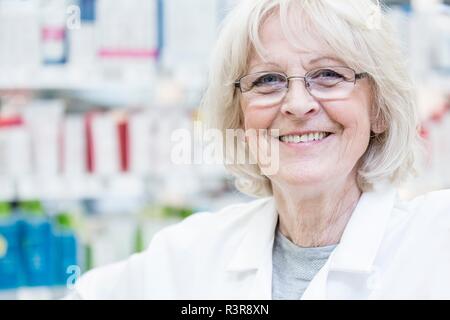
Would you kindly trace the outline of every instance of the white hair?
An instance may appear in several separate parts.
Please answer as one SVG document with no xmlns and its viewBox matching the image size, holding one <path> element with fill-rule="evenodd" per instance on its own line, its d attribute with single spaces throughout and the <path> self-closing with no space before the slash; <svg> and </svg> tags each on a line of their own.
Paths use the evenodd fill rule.
<svg viewBox="0 0 450 320">
<path fill-rule="evenodd" d="M 375 116 L 387 127 L 382 133 L 372 134 L 369 145 L 359 162 L 358 175 L 358 184 L 362 190 L 368 190 L 378 181 L 389 179 L 394 184 L 399 184 L 412 172 L 420 145 L 420 138 L 418 132 L 418 119 L 411 79 L 395 33 L 379 3 L 369 0 L 241 0 L 225 19 L 212 58 L 208 88 L 203 99 L 201 108 L 204 121 L 208 126 L 222 130 L 243 128 L 243 115 L 240 105 L 240 96 L 234 85 L 234 81 L 246 73 L 249 56 L 254 49 L 259 53 L 264 51 L 260 39 L 260 29 L 264 21 L 272 14 L 279 14 L 283 32 L 292 44 L 296 43 L 293 31 L 301 27 L 323 41 L 335 54 L 341 60 L 356 71 L 368 73 L 373 92 Z M 253 196 L 267 196 L 273 194 L 270 179 L 263 175 L 257 164 L 233 164 L 226 167 L 236 178 L 236 186 L 240 191 Z M 246 143 L 239 143 L 237 148 L 245 148 L 244 152 L 249 153 Z M 230 155 L 227 149 L 224 155 Z"/>
</svg>

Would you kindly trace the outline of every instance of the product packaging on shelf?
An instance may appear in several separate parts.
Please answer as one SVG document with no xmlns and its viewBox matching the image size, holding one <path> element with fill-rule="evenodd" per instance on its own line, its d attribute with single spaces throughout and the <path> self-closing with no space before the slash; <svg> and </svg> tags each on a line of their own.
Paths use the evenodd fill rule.
<svg viewBox="0 0 450 320">
<path fill-rule="evenodd" d="M 44 213 L 39 202 L 35 201 L 27 201 L 22 203 L 16 212 L 12 212 L 8 203 L 0 203 L 0 290 L 8 290 L 26 287 L 44 287 L 65 286 L 71 274 L 69 267 L 78 267 L 78 246 L 77 239 L 72 226 L 66 221 L 71 221 L 68 214 L 60 214 L 55 218 L 51 218 Z"/>
<path fill-rule="evenodd" d="M 66 14 L 67 6 L 69 2 L 65 0 L 40 0 L 39 5 L 41 32 L 41 42 L 42 58 L 43 64 L 51 65 L 54 64 L 63 64 L 67 62 L 68 56 L 68 46 L 66 24 Z"/>
<path fill-rule="evenodd" d="M 0 289 L 13 289 L 25 284 L 23 269 L 21 248 L 20 239 L 20 225 L 18 220 L 11 216 L 11 210 L 8 204 L 3 202 L 4 203 L 0 203 Z"/>
</svg>

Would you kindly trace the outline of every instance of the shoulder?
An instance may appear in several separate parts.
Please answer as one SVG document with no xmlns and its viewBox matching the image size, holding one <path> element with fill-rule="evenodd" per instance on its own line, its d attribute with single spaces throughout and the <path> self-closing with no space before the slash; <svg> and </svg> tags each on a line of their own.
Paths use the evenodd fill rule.
<svg viewBox="0 0 450 320">
<path fill-rule="evenodd" d="M 190 246 L 194 244 L 201 246 L 205 238 L 209 241 L 223 241 L 227 238 L 239 237 L 244 232 L 254 216 L 263 211 L 274 198 L 268 197 L 255 200 L 249 202 L 230 205 L 216 212 L 202 212 L 196 213 L 177 224 L 167 227 L 159 232 L 156 236 L 158 243 L 165 243 L 169 246 L 172 242 L 176 242 L 176 247 L 180 246 L 178 239 L 183 238 L 183 246 Z"/>
<path fill-rule="evenodd" d="M 396 212 L 408 217 L 411 222 L 419 227 L 426 228 L 431 232 L 438 229 L 443 229 L 450 233 L 450 189 L 445 189 L 426 193 L 409 200 L 401 200 L 397 201 L 394 209 Z"/>
<path fill-rule="evenodd" d="M 407 255 L 397 254 L 397 261 L 402 261 L 402 265 L 403 271 L 413 270 L 415 272 L 418 270 L 424 274 L 428 274 L 428 287 L 434 286 L 438 291 L 443 289 L 442 282 L 450 280 L 447 276 L 450 265 L 450 190 L 440 190 L 424 194 L 408 201 L 399 201 L 395 207 L 393 214 L 395 223 L 391 224 L 390 233 L 392 242 L 390 242 L 391 250 L 396 250 L 396 247 Z M 448 291 L 444 294 L 448 297 Z"/>
<path fill-rule="evenodd" d="M 195 214 L 174 225 L 164 228 L 155 235 L 147 249 L 143 252 L 132 256 L 124 261 L 90 271 L 79 280 L 76 285 L 76 292 L 81 298 L 86 299 L 143 298 L 172 298 L 178 296 L 188 296 L 186 290 L 193 287 L 200 274 L 204 276 L 216 269 L 220 269 L 234 251 L 251 222 L 253 217 L 262 211 L 271 202 L 272 198 L 264 198 L 245 203 L 241 203 L 228 206 L 216 212 L 203 212 Z"/>
<path fill-rule="evenodd" d="M 397 202 L 397 207 L 403 209 L 418 212 L 428 212 L 430 216 L 442 215 L 446 215 L 450 214 L 450 189 L 444 189 L 426 193 L 409 200 L 401 200 Z"/>
<path fill-rule="evenodd" d="M 252 224 L 252 221 L 255 216 L 262 213 L 272 198 L 263 198 L 244 203 L 233 204 L 215 212 L 202 212 L 196 213 L 180 222 L 165 228 L 158 232 L 154 237 L 147 251 L 148 252 L 162 251 L 170 253 L 167 257 L 172 264 L 191 262 L 196 261 L 195 257 L 207 257 L 211 259 L 219 260 L 234 252 L 234 250 L 240 242 Z"/>
</svg>

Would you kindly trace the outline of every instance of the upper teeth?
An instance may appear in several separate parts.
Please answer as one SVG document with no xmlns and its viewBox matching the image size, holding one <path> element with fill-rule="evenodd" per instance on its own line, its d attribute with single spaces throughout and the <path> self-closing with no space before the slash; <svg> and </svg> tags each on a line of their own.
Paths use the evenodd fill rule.
<svg viewBox="0 0 450 320">
<path fill-rule="evenodd" d="M 328 134 L 325 132 L 317 132 L 315 133 L 311 133 L 300 135 L 289 135 L 281 136 L 280 139 L 283 142 L 294 143 L 305 142 L 316 141 L 324 139 Z"/>
</svg>

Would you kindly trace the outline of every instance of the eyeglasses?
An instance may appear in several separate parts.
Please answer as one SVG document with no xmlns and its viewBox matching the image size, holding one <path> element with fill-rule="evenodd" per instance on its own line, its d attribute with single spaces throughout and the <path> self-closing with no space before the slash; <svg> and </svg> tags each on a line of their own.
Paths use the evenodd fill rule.
<svg viewBox="0 0 450 320">
<path fill-rule="evenodd" d="M 243 76 L 235 82 L 235 87 L 240 89 L 242 93 L 247 95 L 251 99 L 260 99 L 262 103 L 276 103 L 282 100 L 288 91 L 289 85 L 289 80 L 298 79 L 304 80 L 306 90 L 315 98 L 321 100 L 330 100 L 347 98 L 354 88 L 357 80 L 367 77 L 368 73 L 361 73 L 357 74 L 352 68 L 338 66 L 340 67 L 324 67 L 312 70 L 306 73 L 305 76 L 288 76 L 284 73 L 263 71 Z"/>
</svg>

